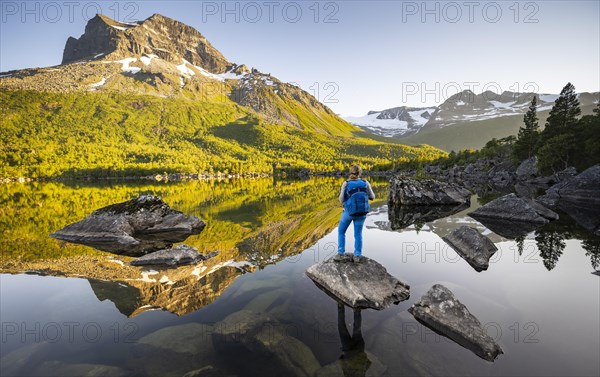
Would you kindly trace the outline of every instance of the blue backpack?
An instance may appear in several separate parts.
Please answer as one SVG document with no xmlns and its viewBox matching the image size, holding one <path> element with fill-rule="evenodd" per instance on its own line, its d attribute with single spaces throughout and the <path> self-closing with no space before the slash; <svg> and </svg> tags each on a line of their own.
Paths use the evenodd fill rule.
<svg viewBox="0 0 600 377">
<path fill-rule="evenodd" d="M 351 216 L 365 216 L 370 210 L 369 198 L 368 198 L 366 181 L 362 180 L 348 180 L 344 196 L 345 196 L 344 207 L 345 211 Z"/>
</svg>

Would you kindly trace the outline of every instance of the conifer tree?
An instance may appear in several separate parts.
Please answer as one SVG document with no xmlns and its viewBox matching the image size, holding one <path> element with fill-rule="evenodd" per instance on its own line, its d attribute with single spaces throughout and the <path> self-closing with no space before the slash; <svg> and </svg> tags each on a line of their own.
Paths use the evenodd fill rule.
<svg viewBox="0 0 600 377">
<path fill-rule="evenodd" d="M 532 157 L 535 151 L 535 147 L 538 140 L 539 130 L 538 120 L 536 106 L 537 108 L 537 97 L 534 95 L 528 110 L 524 117 L 524 126 L 519 129 L 517 142 L 516 140 L 513 150 L 513 156 L 519 161 Z"/>
<path fill-rule="evenodd" d="M 539 141 L 536 147 L 536 153 L 538 156 L 538 165 L 542 171 L 546 172 L 555 171 L 567 168 L 572 161 L 577 148 L 575 144 L 578 121 L 578 117 L 581 113 L 580 105 L 575 92 L 575 87 L 569 82 L 562 90 L 554 105 L 551 110 L 544 129 L 540 134 Z"/>
<path fill-rule="evenodd" d="M 567 132 L 576 124 L 581 113 L 580 104 L 575 91 L 575 87 L 569 82 L 562 90 L 559 96 L 549 114 L 549 116 L 545 125 L 544 136 L 546 140 L 550 138 Z"/>
</svg>

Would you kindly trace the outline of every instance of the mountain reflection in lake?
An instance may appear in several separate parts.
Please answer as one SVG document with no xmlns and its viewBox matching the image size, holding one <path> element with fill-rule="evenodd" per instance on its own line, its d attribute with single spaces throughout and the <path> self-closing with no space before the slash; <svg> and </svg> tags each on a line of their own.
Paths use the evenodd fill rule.
<svg viewBox="0 0 600 377">
<path fill-rule="evenodd" d="M 411 299 L 383 311 L 362 310 L 358 318 L 361 346 L 350 353 L 344 323 L 354 332 L 352 316 L 343 316 L 335 301 L 318 289 L 304 274 L 305 268 L 334 254 L 336 247 L 336 226 L 342 209 L 336 201 L 341 180 L 325 178 L 299 182 L 274 182 L 268 179 L 177 183 L 69 184 L 54 183 L 16 184 L 0 186 L 0 212 L 2 265 L 0 271 L 2 342 L 0 358 L 1 375 L 98 375 L 181 376 L 194 370 L 200 375 L 389 375 L 599 375 L 600 329 L 600 282 L 592 272 L 600 267 L 600 241 L 561 212 L 561 219 L 513 240 L 504 238 L 466 215 L 481 204 L 475 195 L 469 208 L 434 214 L 404 214 L 400 230 L 392 230 L 385 204 L 387 181 L 372 182 L 380 201 L 375 202 L 364 231 L 364 253 L 384 265 L 390 273 L 411 285 Z M 204 252 L 219 250 L 221 255 L 194 265 L 168 269 L 129 267 L 130 258 L 54 240 L 48 234 L 91 213 L 95 209 L 132 198 L 143 192 L 159 195 L 173 208 L 202 218 L 208 224 L 205 231 L 184 241 Z M 493 363 L 484 361 L 466 349 L 419 324 L 406 310 L 435 283 L 446 284 L 480 321 L 506 352 Z M 474 226 L 499 246 L 487 271 L 477 273 L 440 238 L 462 225 Z"/>
</svg>

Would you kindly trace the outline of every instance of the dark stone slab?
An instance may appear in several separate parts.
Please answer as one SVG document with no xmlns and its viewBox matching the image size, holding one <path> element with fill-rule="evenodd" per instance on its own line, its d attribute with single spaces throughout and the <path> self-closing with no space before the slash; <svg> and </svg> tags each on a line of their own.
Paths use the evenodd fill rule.
<svg viewBox="0 0 600 377">
<path fill-rule="evenodd" d="M 178 211 L 172 209 L 158 197 L 150 195 L 143 195 L 135 199 L 105 207 L 95 211 L 91 215 L 80 221 L 69 225 L 64 228 L 53 233 L 49 236 L 57 239 L 90 246 L 104 251 L 135 256 L 170 247 L 175 243 L 183 241 L 191 235 L 200 233 L 205 228 L 205 223 L 200 219 L 194 216 L 188 216 Z"/>
<path fill-rule="evenodd" d="M 480 233 L 474 228 L 466 226 L 462 226 L 444 237 L 443 240 L 447 243 L 466 261 L 477 271 L 480 272 L 488 269 L 490 258 L 495 254 L 498 249 L 490 239 Z"/>
<path fill-rule="evenodd" d="M 490 361 L 494 361 L 498 355 L 503 353 L 501 347 L 486 333 L 478 319 L 470 313 L 468 309 L 461 302 L 455 298 L 453 294 L 449 289 L 442 285 L 436 284 L 417 302 L 408 310 L 417 320 L 433 330 L 451 339 L 460 345 L 470 350 L 483 359 Z"/>
</svg>

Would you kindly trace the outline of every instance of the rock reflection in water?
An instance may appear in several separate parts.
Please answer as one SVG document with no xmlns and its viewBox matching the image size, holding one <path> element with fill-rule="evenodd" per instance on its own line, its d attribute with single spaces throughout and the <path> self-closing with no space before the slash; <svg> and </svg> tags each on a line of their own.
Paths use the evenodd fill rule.
<svg viewBox="0 0 600 377">
<path fill-rule="evenodd" d="M 426 206 L 402 206 L 394 213 L 390 212 L 389 215 L 390 226 L 391 230 L 403 229 L 414 224 L 421 225 L 428 222 L 455 214 L 469 208 L 469 204 L 460 204 L 462 205 Z"/>
</svg>

